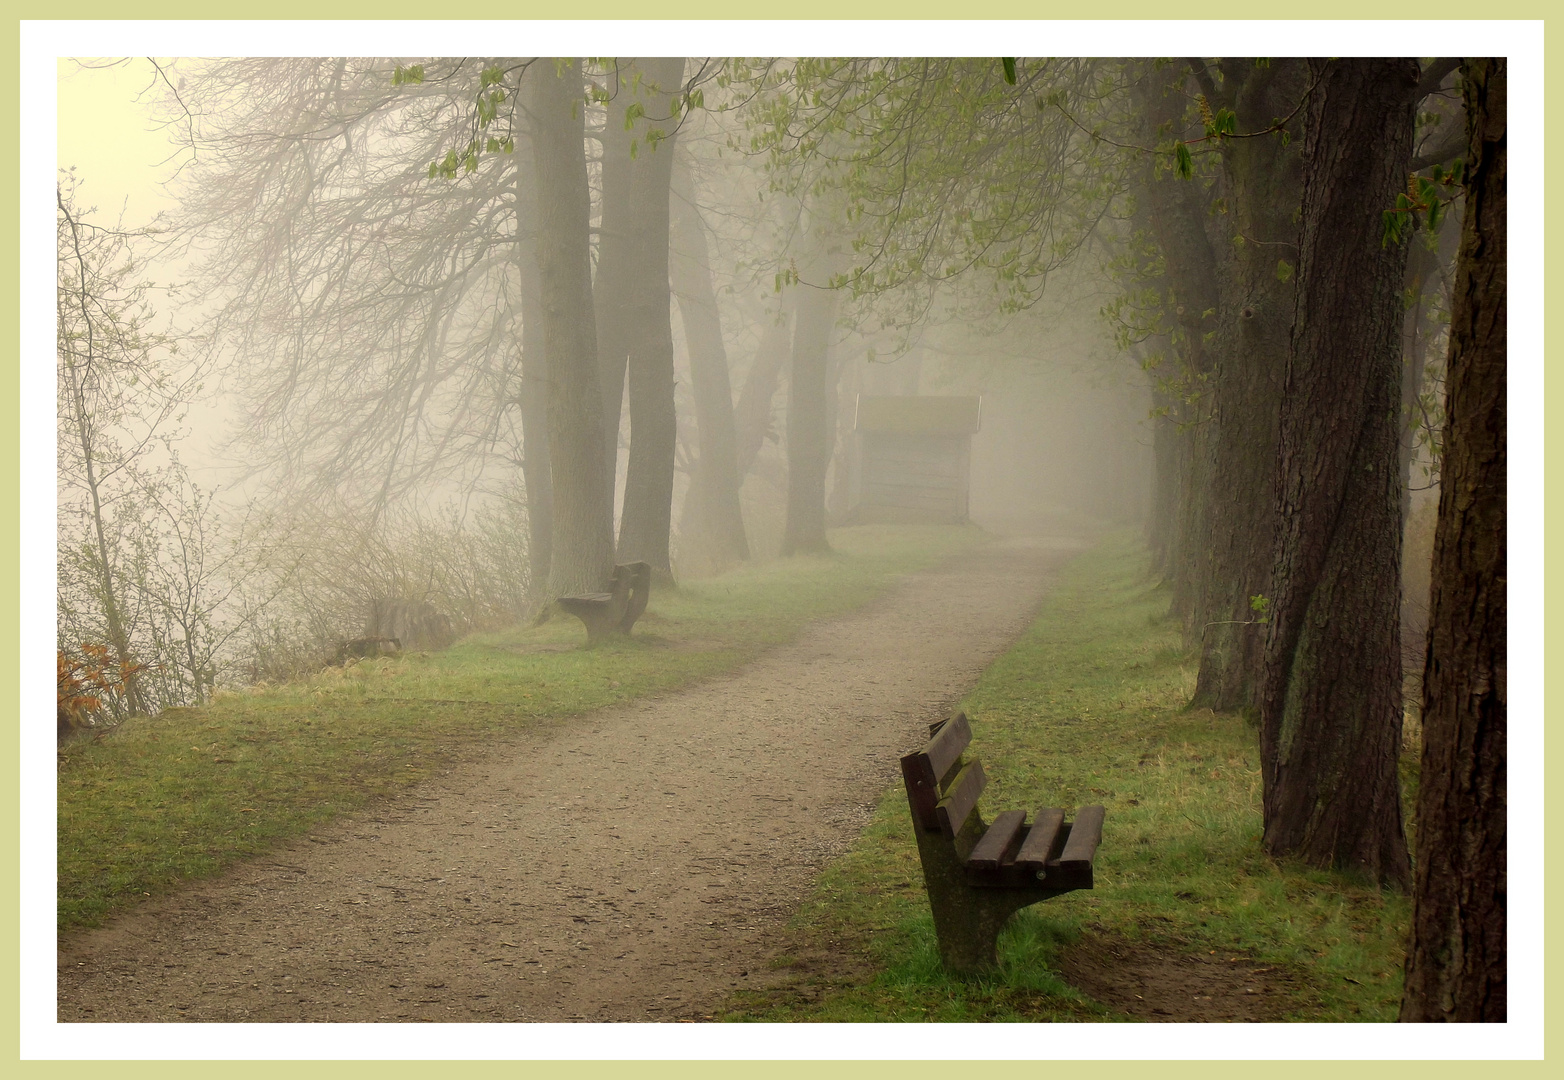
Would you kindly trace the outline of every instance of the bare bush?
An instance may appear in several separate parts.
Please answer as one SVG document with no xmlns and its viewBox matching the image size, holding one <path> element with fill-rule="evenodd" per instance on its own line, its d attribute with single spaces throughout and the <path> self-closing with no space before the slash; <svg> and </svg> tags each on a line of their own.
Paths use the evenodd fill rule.
<svg viewBox="0 0 1564 1080">
<path fill-rule="evenodd" d="M 256 578 L 271 592 L 270 599 L 250 598 L 255 611 L 244 648 L 243 674 L 251 681 L 284 681 L 317 669 L 340 650 L 342 642 L 365 638 L 398 638 L 405 649 L 439 650 L 467 633 L 513 624 L 528 612 L 530 589 L 525 508 L 517 502 L 497 502 L 462 517 L 454 508 L 432 514 L 411 509 L 374 516 L 341 508 L 297 507 L 272 519 L 267 530 L 253 541 L 252 557 L 266 569 Z"/>
</svg>

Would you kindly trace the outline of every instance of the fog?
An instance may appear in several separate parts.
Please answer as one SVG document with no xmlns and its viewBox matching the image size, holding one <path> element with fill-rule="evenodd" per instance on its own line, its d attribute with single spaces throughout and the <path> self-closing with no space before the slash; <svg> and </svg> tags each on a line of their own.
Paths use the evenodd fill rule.
<svg viewBox="0 0 1564 1080">
<path fill-rule="evenodd" d="M 227 684 L 303 671 L 336 641 L 374 628 L 368 610 L 389 597 L 431 606 L 456 634 L 527 617 L 573 581 L 561 566 L 580 546 L 547 517 L 573 496 L 548 479 L 547 338 L 543 309 L 528 307 L 537 183 L 525 61 L 486 61 L 483 93 L 434 85 L 477 86 L 477 62 L 340 60 L 219 61 L 169 58 L 59 61 L 62 306 L 101 312 L 61 331 L 100 342 L 133 324 L 129 353 L 62 367 L 60 542 L 61 640 L 201 639 L 163 691 L 171 704 Z M 1145 518 L 1152 479 L 1150 381 L 1101 313 L 1116 293 L 1106 248 L 1069 259 L 1038 252 L 1049 243 L 1081 245 L 1088 230 L 1044 209 L 1031 236 L 959 276 L 931 265 L 959 253 L 949 240 L 878 282 L 895 226 L 849 228 L 853 213 L 877 213 L 834 162 L 766 145 L 788 122 L 766 120 L 755 102 L 786 63 L 690 59 L 669 88 L 613 63 L 585 67 L 581 81 L 590 223 L 584 250 L 593 268 L 600 382 L 612 348 L 630 350 L 619 416 L 608 413 L 617 558 L 645 557 L 677 581 L 828 544 L 821 529 L 877 520 L 972 522 L 996 532 L 1131 525 Z M 643 231 L 659 168 L 673 177 L 667 360 L 644 359 L 646 262 L 612 238 Z M 902 458 L 882 463 L 860 421 L 861 403 L 904 397 L 964 409 L 961 433 L 899 433 Z M 672 430 L 659 435 L 638 412 L 639 365 L 672 362 Z M 673 476 L 646 488 L 648 444 L 672 436 Z M 156 596 L 93 602 L 150 576 L 162 580 Z M 810 417 L 799 373 L 814 361 L 824 394 Z M 898 476 L 906 454 L 936 454 L 919 480 Z M 200 570 L 170 566 L 171 547 L 204 551 Z M 119 548 L 160 521 L 161 543 Z M 461 160 L 459 135 L 479 124 L 485 134 Z M 895 491 L 908 506 L 875 509 L 873 492 Z M 77 398 L 101 432 L 68 422 Z M 636 533 L 647 505 L 668 524 Z M 984 214 L 986 194 L 955 195 L 944 193 Z M 873 137 L 842 131 L 841 147 Z"/>
<path fill-rule="evenodd" d="M 663 647 L 644 589 L 694 603 L 748 580 L 827 580 L 870 545 L 970 543 L 979 533 L 1014 539 L 978 553 L 1049 554 L 1049 576 L 1094 539 L 1114 535 L 1136 551 L 1138 601 L 1160 605 L 1146 625 L 1182 635 L 1180 703 L 1258 728 L 1267 854 L 1338 866 L 1323 834 L 1284 831 L 1296 808 L 1359 797 L 1332 776 L 1379 777 L 1344 820 L 1370 839 L 1351 868 L 1394 890 L 1412 882 L 1396 769 L 1417 756 L 1436 682 L 1448 505 L 1483 496 L 1485 555 L 1504 674 L 1505 499 L 1504 340 L 1461 320 L 1505 304 L 1503 265 L 1487 297 L 1457 296 L 1504 215 L 1483 217 L 1477 179 L 1505 193 L 1503 127 L 1473 95 L 1504 61 L 1351 57 L 1281 58 L 993 58 L 283 56 L 60 59 L 56 72 L 56 626 L 62 754 L 81 731 L 144 716 L 209 717 L 175 708 L 447 663 L 485 649 L 572 651 L 580 618 L 592 648 L 649 612 L 624 655 Z M 1452 446 L 1462 336 L 1499 359 L 1479 434 L 1502 433 L 1480 482 Z M 1320 761 L 1281 777 L 1291 740 L 1312 740 Z M 1534 468 L 1540 423 L 1527 413 L 1516 460 Z M 1395 107 L 1354 108 L 1377 93 Z"/>
</svg>

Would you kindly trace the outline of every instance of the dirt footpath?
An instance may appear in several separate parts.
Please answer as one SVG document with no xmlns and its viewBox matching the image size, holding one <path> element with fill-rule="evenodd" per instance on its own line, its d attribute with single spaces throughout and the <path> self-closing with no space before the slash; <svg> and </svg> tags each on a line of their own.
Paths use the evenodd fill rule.
<svg viewBox="0 0 1564 1080">
<path fill-rule="evenodd" d="M 894 592 L 848 616 L 822 623 L 728 677 L 564 722 L 541 742 L 513 741 L 391 801 L 335 822 L 290 847 L 252 861 L 221 878 L 150 902 L 105 928 L 73 936 L 59 950 L 60 1021 L 644 1021 L 701 1015 L 747 980 L 764 978 L 775 935 L 827 861 L 852 843 L 884 789 L 898 780 L 897 761 L 1025 627 L 1055 572 L 1082 545 L 1063 539 L 995 542 L 908 578 Z"/>
</svg>

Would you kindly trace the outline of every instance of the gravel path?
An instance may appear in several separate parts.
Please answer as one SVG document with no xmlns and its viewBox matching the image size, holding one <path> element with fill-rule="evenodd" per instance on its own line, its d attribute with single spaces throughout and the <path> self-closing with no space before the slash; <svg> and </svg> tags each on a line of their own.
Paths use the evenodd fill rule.
<svg viewBox="0 0 1564 1080">
<path fill-rule="evenodd" d="M 62 1021 L 646 1021 L 700 1016 L 749 979 L 763 979 L 776 934 L 828 860 L 851 845 L 886 787 L 898 781 L 896 761 L 1027 625 L 1057 568 L 1081 547 L 1076 539 L 1007 540 L 971 550 L 938 568 L 910 575 L 892 593 L 850 615 L 821 623 L 729 676 L 561 723 L 541 739 L 509 741 L 441 777 L 208 882 L 150 902 L 104 928 L 71 936 L 59 949 L 58 1017 Z"/>
</svg>

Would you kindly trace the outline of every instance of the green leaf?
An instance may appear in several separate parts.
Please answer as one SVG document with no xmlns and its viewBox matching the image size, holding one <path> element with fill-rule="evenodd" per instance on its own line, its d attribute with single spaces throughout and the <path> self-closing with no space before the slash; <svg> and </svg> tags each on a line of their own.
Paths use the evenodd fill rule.
<svg viewBox="0 0 1564 1080">
<path fill-rule="evenodd" d="M 1191 179 L 1193 172 L 1192 157 L 1187 145 L 1182 141 L 1177 141 L 1175 145 L 1175 174 L 1181 179 Z"/>
<path fill-rule="evenodd" d="M 1006 83 L 1013 86 L 1017 84 L 1016 58 L 1010 57 L 1000 58 L 1003 66 L 1004 76 Z"/>
<path fill-rule="evenodd" d="M 1279 260 L 1276 269 L 1276 274 L 1277 280 L 1284 283 L 1290 280 L 1294 274 L 1294 269 L 1292 265 L 1285 260 Z"/>
</svg>

